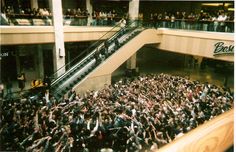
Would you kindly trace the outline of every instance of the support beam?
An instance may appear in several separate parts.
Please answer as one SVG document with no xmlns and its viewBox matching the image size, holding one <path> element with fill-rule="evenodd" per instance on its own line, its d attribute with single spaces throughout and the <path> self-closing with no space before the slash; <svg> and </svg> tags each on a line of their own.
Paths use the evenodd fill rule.
<svg viewBox="0 0 236 152">
<path fill-rule="evenodd" d="M 138 19 L 139 9 L 139 0 L 131 0 L 129 3 L 129 19 L 132 20 L 137 20 Z"/>
<path fill-rule="evenodd" d="M 53 50 L 54 64 L 54 71 L 57 71 L 59 68 L 60 70 L 57 74 L 57 76 L 59 76 L 64 73 L 65 69 L 63 68 L 62 68 L 65 64 L 65 50 L 64 41 L 63 24 L 62 6 L 62 4 L 61 0 L 51 0 L 52 8 L 53 18 L 55 41 L 55 45 Z"/>
<path fill-rule="evenodd" d="M 136 69 L 136 53 L 130 57 L 127 61 L 126 64 L 126 68 L 130 70 Z"/>
<path fill-rule="evenodd" d="M 129 3 L 129 19 L 131 22 L 135 20 L 138 20 L 139 8 L 139 0 L 131 0 Z M 130 57 L 127 61 L 126 63 L 126 67 L 129 71 L 130 70 L 136 69 L 136 53 Z"/>
<path fill-rule="evenodd" d="M 88 20 L 87 25 L 90 26 L 92 22 L 92 19 L 93 7 L 91 3 L 91 0 L 86 0 L 86 9 L 87 9 L 89 14 L 91 15 L 88 16 Z"/>
<path fill-rule="evenodd" d="M 38 0 L 30 0 L 31 9 L 33 10 L 34 9 L 38 9 Z"/>
</svg>

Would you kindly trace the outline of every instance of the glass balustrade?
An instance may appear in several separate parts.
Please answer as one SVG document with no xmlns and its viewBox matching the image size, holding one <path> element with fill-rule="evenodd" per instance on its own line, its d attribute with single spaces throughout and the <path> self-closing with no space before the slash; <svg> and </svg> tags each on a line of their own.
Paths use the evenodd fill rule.
<svg viewBox="0 0 236 152">
<path fill-rule="evenodd" d="M 154 19 L 146 20 L 148 19 L 144 20 L 137 20 L 138 24 L 141 26 L 159 28 L 168 28 L 175 29 L 194 30 L 204 31 L 221 32 L 229 32 L 233 33 L 234 31 L 234 20 L 218 21 L 216 18 L 215 20 L 211 19 L 200 19 L 202 20 L 194 19 L 160 19 L 152 20 Z M 1 25 L 27 26 L 52 26 L 52 17 L 51 15 L 47 16 L 38 16 L 27 14 L 11 14 L 5 15 L 1 14 Z M 122 17 L 116 17 L 111 19 L 107 18 L 108 19 L 83 16 L 71 16 L 65 15 L 63 18 L 63 25 L 66 26 L 113 26 L 119 22 L 121 18 Z"/>
<path fill-rule="evenodd" d="M 192 30 L 203 31 L 222 32 L 229 32 L 233 33 L 234 31 L 234 21 L 229 21 L 231 20 L 225 21 L 220 21 L 222 22 L 215 20 L 216 21 L 210 20 L 200 20 L 182 19 L 177 19 L 173 20 L 169 19 L 163 20 L 165 19 L 159 19 L 161 20 L 157 20 L 143 21 L 138 23 L 142 26 L 153 28 L 166 28 L 175 29 Z"/>
</svg>

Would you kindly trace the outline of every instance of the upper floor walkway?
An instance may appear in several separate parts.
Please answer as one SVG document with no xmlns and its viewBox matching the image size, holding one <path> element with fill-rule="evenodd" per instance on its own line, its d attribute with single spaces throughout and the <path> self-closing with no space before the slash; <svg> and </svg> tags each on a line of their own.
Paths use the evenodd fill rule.
<svg viewBox="0 0 236 152">
<path fill-rule="evenodd" d="M 156 33 L 160 42 L 156 47 L 160 49 L 172 51 L 179 53 L 181 53 L 223 60 L 234 62 L 233 55 L 227 55 L 225 56 L 215 55 L 221 53 L 233 53 L 234 45 L 234 33 L 216 32 L 201 31 L 191 30 L 187 30 L 164 28 L 157 28 L 147 27 L 147 29 L 152 29 L 152 31 Z M 1 45 L 14 45 L 29 44 L 33 44 L 54 43 L 55 41 L 54 30 L 53 26 L 12 26 L 2 26 L 0 32 L 1 35 L 0 40 Z M 98 40 L 102 37 L 103 40 L 108 38 L 118 31 L 119 31 L 120 27 L 102 27 L 80 26 L 64 26 L 63 30 L 64 32 L 64 42 L 74 42 L 89 41 Z"/>
</svg>

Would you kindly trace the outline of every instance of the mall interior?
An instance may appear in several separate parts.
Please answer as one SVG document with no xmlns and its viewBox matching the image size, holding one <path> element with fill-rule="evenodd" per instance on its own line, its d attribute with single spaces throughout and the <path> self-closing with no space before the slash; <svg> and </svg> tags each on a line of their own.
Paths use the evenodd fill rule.
<svg viewBox="0 0 236 152">
<path fill-rule="evenodd" d="M 203 151 L 211 152 L 221 151 L 230 152 L 234 151 L 234 1 L 210 0 L 206 1 L 122 0 L 1 0 L 0 57 L 0 151 L 33 151 L 42 152 L 53 151 L 78 152 L 147 152 L 151 151 L 170 152 L 195 152 Z"/>
</svg>

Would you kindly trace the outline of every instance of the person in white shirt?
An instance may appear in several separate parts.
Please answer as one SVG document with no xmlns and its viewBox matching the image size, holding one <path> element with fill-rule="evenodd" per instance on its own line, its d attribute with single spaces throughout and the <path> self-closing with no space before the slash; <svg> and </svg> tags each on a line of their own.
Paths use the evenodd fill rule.
<svg viewBox="0 0 236 152">
<path fill-rule="evenodd" d="M 125 18 L 122 18 L 119 23 L 120 23 L 120 27 L 123 28 L 125 27 L 126 23 L 126 22 Z"/>
<path fill-rule="evenodd" d="M 45 94 L 44 98 L 45 96 L 46 103 L 49 108 L 51 105 L 51 103 L 49 98 L 50 94 L 49 96 L 49 90 L 46 90 Z"/>
<path fill-rule="evenodd" d="M 225 22 L 227 18 L 227 17 L 223 11 L 218 17 L 217 19 L 219 23 L 219 30 L 220 32 L 224 32 L 225 30 Z"/>
<path fill-rule="evenodd" d="M 125 31 L 126 22 L 125 18 L 122 18 L 119 22 L 121 29 L 121 34 L 123 35 Z"/>
</svg>

